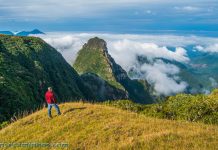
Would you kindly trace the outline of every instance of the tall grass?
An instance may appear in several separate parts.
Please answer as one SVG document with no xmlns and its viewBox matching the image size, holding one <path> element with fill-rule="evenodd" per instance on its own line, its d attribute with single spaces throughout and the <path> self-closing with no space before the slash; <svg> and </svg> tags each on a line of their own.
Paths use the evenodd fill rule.
<svg viewBox="0 0 218 150">
<path fill-rule="evenodd" d="M 62 116 L 56 116 L 56 113 L 54 109 L 52 111 L 54 118 L 50 120 L 47 116 L 47 110 L 44 108 L 37 112 L 16 121 L 0 131 L 0 142 L 33 142 L 56 143 L 67 143 L 70 145 L 65 149 L 97 149 L 101 150 L 121 149 L 155 149 L 159 150 L 164 149 L 188 149 L 199 150 L 203 149 L 208 150 L 212 150 L 217 148 L 218 140 L 218 126 L 212 125 L 207 125 L 200 123 L 190 123 L 182 121 L 176 121 L 153 118 L 141 114 L 99 104 L 77 103 L 66 103 L 59 105 L 62 112 Z M 53 150 L 58 148 L 49 148 Z M 21 148 L 12 148 L 15 149 L 23 149 Z"/>
</svg>

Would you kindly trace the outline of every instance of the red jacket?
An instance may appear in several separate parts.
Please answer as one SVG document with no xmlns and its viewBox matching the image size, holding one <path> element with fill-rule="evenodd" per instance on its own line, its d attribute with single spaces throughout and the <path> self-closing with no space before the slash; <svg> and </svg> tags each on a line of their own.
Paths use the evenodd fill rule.
<svg viewBox="0 0 218 150">
<path fill-rule="evenodd" d="M 49 91 L 47 91 L 45 95 L 45 100 L 46 98 L 47 103 L 52 104 L 52 103 L 56 103 L 55 97 L 53 92 Z"/>
</svg>

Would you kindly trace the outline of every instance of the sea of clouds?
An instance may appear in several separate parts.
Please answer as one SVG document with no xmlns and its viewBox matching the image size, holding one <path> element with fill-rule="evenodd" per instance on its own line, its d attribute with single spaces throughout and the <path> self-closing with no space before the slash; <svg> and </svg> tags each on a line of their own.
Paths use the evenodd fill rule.
<svg viewBox="0 0 218 150">
<path fill-rule="evenodd" d="M 120 65 L 128 72 L 132 68 L 137 68 L 138 72 L 140 72 L 140 78 L 146 79 L 149 83 L 153 85 L 155 90 L 160 94 L 165 95 L 169 95 L 177 93 L 182 92 L 187 88 L 188 84 L 180 79 L 178 75 L 180 71 L 178 67 L 172 64 L 167 63 L 157 58 L 162 58 L 179 62 L 184 63 L 190 63 L 190 59 L 187 54 L 187 50 L 188 49 L 184 48 L 190 45 L 195 45 L 193 51 L 198 51 L 207 52 L 211 53 L 218 52 L 218 38 L 203 37 L 195 36 L 160 35 L 145 35 L 123 34 L 114 34 L 92 33 L 71 33 L 58 32 L 54 33 L 46 33 L 46 35 L 40 35 L 41 38 L 54 47 L 61 53 L 68 63 L 73 64 L 77 55 L 77 53 L 88 40 L 89 39 L 97 36 L 98 37 L 104 39 L 107 43 L 108 51 L 110 55 L 114 58 L 116 62 Z M 139 65 L 137 60 L 137 56 L 145 56 L 149 59 L 151 63 Z M 168 47 L 172 47 L 176 50 L 172 50 Z"/>
</svg>

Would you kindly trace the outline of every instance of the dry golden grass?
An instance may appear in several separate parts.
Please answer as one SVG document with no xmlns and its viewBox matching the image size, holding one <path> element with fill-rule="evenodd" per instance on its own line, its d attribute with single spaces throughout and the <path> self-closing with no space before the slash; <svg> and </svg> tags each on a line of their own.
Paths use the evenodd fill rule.
<svg viewBox="0 0 218 150">
<path fill-rule="evenodd" d="M 164 149 L 168 150 L 171 149 L 175 150 L 176 149 L 191 149 L 195 150 L 202 149 L 209 150 L 218 149 L 218 126 L 212 125 L 206 125 L 198 123 L 191 123 L 167 120 L 145 117 L 145 116 L 134 113 L 107 106 L 94 104 L 72 103 L 65 103 L 60 105 L 62 116 L 56 116 L 55 110 L 52 111 L 54 118 L 50 120 L 47 116 L 47 110 L 43 109 L 35 113 L 13 123 L 0 131 L 0 143 L 7 142 L 5 143 L 16 142 L 22 142 L 61 143 L 69 143 L 69 147 L 64 149 L 98 149 L 102 150 L 121 149 L 155 149 L 160 150 Z M 23 148 L 14 147 L 10 149 L 25 149 Z M 51 149 L 61 149 L 59 148 L 48 148 Z M 40 149 L 39 147 L 34 149 Z"/>
</svg>

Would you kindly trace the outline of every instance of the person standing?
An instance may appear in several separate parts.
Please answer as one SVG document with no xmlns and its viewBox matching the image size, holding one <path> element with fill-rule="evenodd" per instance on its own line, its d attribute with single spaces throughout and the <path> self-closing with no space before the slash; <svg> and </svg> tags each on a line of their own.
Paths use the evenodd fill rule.
<svg viewBox="0 0 218 150">
<path fill-rule="evenodd" d="M 48 87 L 48 90 L 45 94 L 45 98 L 48 105 L 48 114 L 49 118 L 52 118 L 51 111 L 52 107 L 54 106 L 56 110 L 58 115 L 61 115 L 60 109 L 58 105 L 57 104 L 53 91 L 51 87 Z"/>
</svg>

